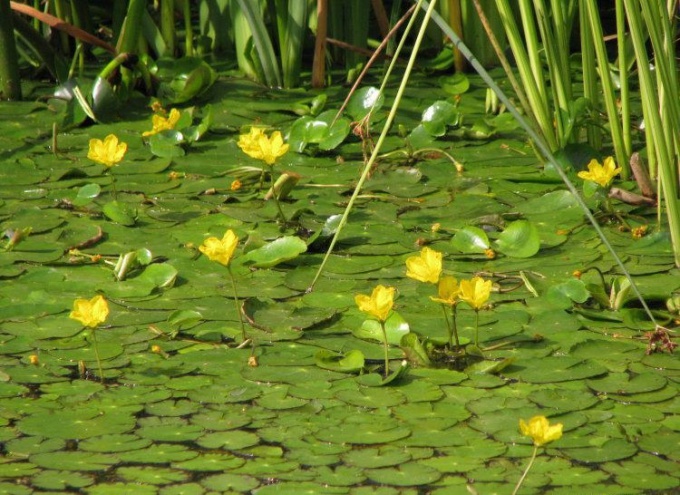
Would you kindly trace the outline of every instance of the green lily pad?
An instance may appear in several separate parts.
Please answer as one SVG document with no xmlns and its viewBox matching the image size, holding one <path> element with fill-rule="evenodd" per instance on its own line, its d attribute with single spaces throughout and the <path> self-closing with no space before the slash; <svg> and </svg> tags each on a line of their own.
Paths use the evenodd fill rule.
<svg viewBox="0 0 680 495">
<path fill-rule="evenodd" d="M 298 237 L 289 236 L 285 236 L 269 243 L 262 247 L 249 252 L 243 257 L 244 261 L 249 263 L 256 268 L 270 268 L 287 261 L 294 259 L 307 250 L 307 244 Z"/>
<path fill-rule="evenodd" d="M 399 345 L 403 336 L 409 333 L 410 329 L 408 322 L 397 312 L 393 311 L 384 323 L 388 344 L 395 345 Z M 381 323 L 374 319 L 366 319 L 358 329 L 353 330 L 353 334 L 356 338 L 375 340 L 380 342 L 384 342 L 385 338 L 382 331 Z"/>
<path fill-rule="evenodd" d="M 599 463 L 629 458 L 636 454 L 638 450 L 637 446 L 621 439 L 614 438 L 607 441 L 603 444 L 599 446 L 594 446 L 579 448 L 561 450 L 565 455 L 577 461 L 587 463 Z"/>
<path fill-rule="evenodd" d="M 451 241 L 452 247 L 465 254 L 478 253 L 483 253 L 490 248 L 490 243 L 486 232 L 480 228 L 472 226 L 466 226 L 456 232 Z"/>
<path fill-rule="evenodd" d="M 68 471 L 104 471 L 121 461 L 116 455 L 76 451 L 77 452 L 39 453 L 30 456 L 31 462 L 41 467 L 49 469 L 58 469 Z"/>
<path fill-rule="evenodd" d="M 539 250 L 540 246 L 540 239 L 535 225 L 529 221 L 525 220 L 519 220 L 508 225 L 498 237 L 496 243 L 498 251 L 508 256 L 519 258 L 526 258 L 534 256 Z"/>
<path fill-rule="evenodd" d="M 343 354 L 339 353 L 335 353 L 331 351 L 321 349 L 315 355 L 315 362 L 319 367 L 333 371 L 346 372 L 352 373 L 361 371 L 365 365 L 365 359 L 363 353 L 357 350 L 351 350 Z"/>
<path fill-rule="evenodd" d="M 396 486 L 411 486 L 428 485 L 435 482 L 441 478 L 442 474 L 436 469 L 417 462 L 408 462 L 401 465 L 397 468 L 392 467 L 367 470 L 366 474 L 368 478 L 377 483 L 386 484 Z"/>
</svg>

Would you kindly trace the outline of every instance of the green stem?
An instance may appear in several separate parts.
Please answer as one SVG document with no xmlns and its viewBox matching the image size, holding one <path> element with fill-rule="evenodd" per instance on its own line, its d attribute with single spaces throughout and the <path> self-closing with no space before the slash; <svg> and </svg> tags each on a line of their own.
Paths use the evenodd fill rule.
<svg viewBox="0 0 680 495">
<path fill-rule="evenodd" d="M 95 355 L 98 367 L 99 372 L 100 380 L 103 384 L 104 380 L 103 368 L 102 366 L 100 357 L 98 349 L 98 344 L 96 336 L 96 328 L 93 328 L 92 330 L 93 348 L 94 346 Z"/>
<path fill-rule="evenodd" d="M 475 309 L 475 344 L 478 348 L 479 346 L 479 310 Z"/>
<path fill-rule="evenodd" d="M 444 314 L 445 320 L 447 326 L 448 340 L 448 345 L 450 349 L 452 346 L 452 341 L 453 331 L 451 325 L 449 321 L 448 315 L 446 311 L 446 305 L 442 303 L 441 306 Z"/>
<path fill-rule="evenodd" d="M 241 330 L 242 336 L 242 340 L 245 342 L 247 339 L 242 315 L 234 277 L 230 265 L 227 265 L 227 267 L 231 282 L 232 285 L 233 295 L 237 312 L 239 319 Z"/>
<path fill-rule="evenodd" d="M 276 206 L 278 210 L 279 216 L 283 224 L 287 224 L 287 220 L 284 214 L 280 204 L 278 196 L 278 192 L 275 186 L 274 175 L 270 170 L 270 180 L 272 193 Z"/>
<path fill-rule="evenodd" d="M 109 169 L 109 174 L 111 178 L 111 183 L 113 196 L 114 200 L 117 200 L 116 180 L 114 175 L 112 169 Z"/>
<path fill-rule="evenodd" d="M 453 333 L 455 338 L 456 346 L 456 351 L 460 350 L 460 345 L 458 333 L 457 328 L 457 303 L 452 304 L 452 325 Z"/>
<path fill-rule="evenodd" d="M 537 455 L 538 450 L 538 446 L 535 445 L 530 461 L 513 491 L 511 495 L 516 495 L 518 492 L 525 479 L 535 460 Z"/>
<path fill-rule="evenodd" d="M 19 100 L 22 98 L 21 89 L 18 56 L 16 48 L 13 27 L 13 18 L 9 0 L 0 0 L 0 99 Z"/>
<path fill-rule="evenodd" d="M 417 57 L 418 51 L 424 37 L 428 22 L 432 14 L 436 0 L 434 0 L 429 6 L 421 25 L 420 30 L 414 43 L 410 57 L 392 106 L 372 153 L 363 170 L 360 178 L 341 218 L 334 236 L 318 270 L 313 280 L 308 289 L 308 293 L 312 290 L 324 269 L 333 250 L 341 232 L 347 222 L 349 215 L 356 200 L 360 193 L 364 183 L 367 179 L 379 154 L 380 150 L 394 119 L 402 97 L 407 85 L 409 78 Z M 420 7 L 424 2 L 424 0 L 418 0 L 417 6 Z"/>
<path fill-rule="evenodd" d="M 630 273 L 606 236 L 592 213 L 571 180 L 556 159 L 544 137 L 540 136 L 520 113 L 515 106 L 476 59 L 460 39 L 450 28 L 444 19 L 434 12 L 433 19 L 446 35 L 467 58 L 475 70 L 489 87 L 497 94 L 499 99 L 504 103 L 509 111 L 529 135 L 540 154 L 556 171 L 579 205 L 589 222 L 623 274 L 631 282 L 631 288 L 650 320 L 656 324 L 656 320 Z M 680 265 L 680 252 L 676 256 L 676 264 Z M 677 247 L 680 243 L 673 243 L 676 251 L 680 251 Z M 421 8 L 426 8 L 426 2 L 423 1 Z M 675 231 L 680 235 L 680 227 Z M 672 239 L 674 230 L 675 229 L 671 228 Z M 669 220 L 673 212 L 669 212 Z M 676 218 L 680 220 L 680 212 Z"/>
<path fill-rule="evenodd" d="M 380 323 L 381 328 L 384 340 L 384 375 L 386 379 L 389 374 L 389 365 L 388 350 L 389 346 L 388 344 L 386 330 L 385 326 L 385 322 L 381 320 Z"/>
</svg>

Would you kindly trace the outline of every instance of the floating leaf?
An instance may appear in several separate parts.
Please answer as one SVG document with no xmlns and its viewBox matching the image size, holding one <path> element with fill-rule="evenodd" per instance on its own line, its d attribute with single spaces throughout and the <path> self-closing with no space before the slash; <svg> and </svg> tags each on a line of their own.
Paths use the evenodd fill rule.
<svg viewBox="0 0 680 495">
<path fill-rule="evenodd" d="M 363 352 L 356 350 L 351 350 L 343 354 L 321 349 L 315 355 L 315 361 L 317 365 L 322 368 L 340 372 L 347 372 L 351 373 L 361 371 L 364 367 L 365 363 Z"/>
<path fill-rule="evenodd" d="M 490 248 L 490 243 L 486 232 L 480 228 L 472 226 L 467 226 L 458 230 L 451 241 L 452 247 L 465 254 L 476 253 L 482 253 Z"/>
<path fill-rule="evenodd" d="M 298 237 L 289 236 L 285 236 L 247 253 L 242 259 L 258 268 L 270 268 L 284 262 L 294 259 L 307 250 L 307 244 Z"/>
<path fill-rule="evenodd" d="M 540 241 L 538 233 L 535 226 L 530 222 L 526 220 L 518 220 L 507 226 L 499 236 L 496 242 L 499 251 L 505 255 L 520 258 L 525 258 L 533 256 L 539 251 L 540 245 Z"/>
</svg>

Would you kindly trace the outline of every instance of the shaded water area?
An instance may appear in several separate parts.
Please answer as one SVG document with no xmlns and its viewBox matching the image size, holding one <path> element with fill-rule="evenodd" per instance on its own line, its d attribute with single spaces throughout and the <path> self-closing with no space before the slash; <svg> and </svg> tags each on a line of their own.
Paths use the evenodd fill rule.
<svg viewBox="0 0 680 495">
<path fill-rule="evenodd" d="M 464 169 L 434 150 L 414 158 L 394 128 L 384 152 L 402 150 L 379 161 L 363 191 L 327 267 L 312 292 L 306 292 L 327 248 L 333 216 L 342 213 L 363 165 L 362 143 L 353 135 L 331 152 L 286 153 L 273 170 L 299 173 L 301 180 L 281 206 L 290 224 L 276 223 L 277 208 L 259 187 L 259 165 L 235 145 L 242 127 L 260 123 L 286 132 L 298 117 L 289 110 L 315 96 L 304 91 L 270 92 L 240 79 L 222 78 L 199 106 L 212 105 L 213 124 L 206 136 L 174 159 L 154 157 L 141 139 L 153 115 L 143 100 L 133 102 L 138 119 L 71 130 L 58 135 L 58 154 L 51 149 L 55 108 L 45 102 L 0 105 L 0 221 L 6 237 L 30 226 L 31 235 L 0 256 L 0 493 L 175 494 L 233 493 L 284 494 L 466 494 L 469 486 L 480 495 L 511 493 L 532 453 L 531 439 L 521 436 L 517 422 L 540 414 L 565 425 L 562 438 L 542 448 L 520 494 L 662 494 L 680 491 L 680 359 L 666 352 L 648 353 L 650 322 L 621 284 L 615 264 L 563 185 L 544 171 L 524 136 L 515 130 L 487 135 L 472 126 L 483 114 L 484 90 L 476 78 L 459 104 L 463 122 L 429 144 L 452 155 Z M 418 253 L 423 245 L 444 253 L 444 272 L 462 279 L 481 273 L 496 284 L 489 308 L 479 312 L 480 356 L 470 367 L 444 352 L 429 368 L 394 344 L 388 353 L 395 369 L 406 356 L 414 362 L 404 375 L 384 386 L 377 374 L 384 352 L 353 300 L 380 283 L 398 288 L 394 308 L 404 321 L 390 331 L 417 334 L 422 344 L 445 342 L 447 330 L 434 287 L 405 277 L 405 259 Z M 638 240 L 609 217 L 601 220 L 661 324 L 674 325 L 665 303 L 680 287 L 667 235 L 656 231 L 654 209 L 615 205 L 623 214 L 650 229 Z M 219 237 L 232 228 L 242 240 L 231 267 L 254 347 L 237 348 L 241 333 L 227 270 L 201 255 L 197 247 L 209 236 Z M 69 318 L 74 299 L 106 296 L 112 313 L 96 333 L 106 383 L 100 384 L 91 333 Z M 396 122 L 410 131 L 419 124 L 422 110 L 447 95 L 434 80 L 413 82 Z M 111 133 L 130 145 L 124 161 L 109 172 L 86 158 L 89 139 Z M 247 253 L 283 235 L 300 237 L 307 251 L 270 267 Z M 526 220 L 540 243 L 539 253 L 528 257 L 510 240 L 495 241 L 516 220 Z M 367 361 L 363 375 L 324 369 L 323 350 L 341 353 L 361 350 Z M 482 228 L 497 256 L 491 260 L 485 247 L 469 247 L 455 234 L 471 226 Z M 475 312 L 462 304 L 458 309 L 458 329 L 463 345 L 474 339 Z M 327 108 L 338 108 L 347 89 L 330 89 Z M 121 273 L 120 256 L 134 252 L 133 260 Z M 105 210 L 114 197 L 113 174 L 118 207 Z"/>
</svg>

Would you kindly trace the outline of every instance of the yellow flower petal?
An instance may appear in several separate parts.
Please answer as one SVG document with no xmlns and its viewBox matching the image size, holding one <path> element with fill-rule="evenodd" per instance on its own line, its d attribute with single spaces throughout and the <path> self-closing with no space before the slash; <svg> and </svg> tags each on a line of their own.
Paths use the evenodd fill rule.
<svg viewBox="0 0 680 495">
<path fill-rule="evenodd" d="M 108 167 L 112 167 L 122 161 L 127 150 L 127 144 L 119 141 L 117 137 L 113 134 L 109 134 L 103 141 L 98 139 L 92 139 L 89 141 L 88 158 L 96 162 L 104 165 Z"/>
<path fill-rule="evenodd" d="M 433 250 L 425 246 L 421 251 L 419 256 L 409 257 L 406 261 L 407 269 L 406 276 L 422 282 L 437 284 L 442 270 L 442 253 Z"/>
<path fill-rule="evenodd" d="M 469 280 L 462 280 L 460 283 L 460 291 L 459 298 L 476 310 L 481 309 L 489 299 L 492 287 L 492 282 L 489 280 L 486 281 L 480 277 L 474 277 Z"/>
<path fill-rule="evenodd" d="M 460 292 L 460 288 L 456 279 L 451 276 L 444 276 L 439 280 L 438 289 L 438 297 L 430 297 L 433 301 L 452 306 L 457 302 Z"/>
<path fill-rule="evenodd" d="M 85 299 L 76 299 L 74 302 L 73 310 L 70 314 L 69 317 L 79 322 L 85 326 L 93 328 L 104 322 L 108 316 L 109 312 L 109 308 L 106 300 L 102 295 L 98 295 L 89 300 Z"/>
<path fill-rule="evenodd" d="M 521 432 L 524 436 L 528 436 L 532 438 L 535 446 L 539 447 L 550 442 L 557 440 L 562 437 L 563 424 L 559 423 L 550 426 L 548 419 L 544 416 L 533 416 L 528 422 L 528 423 L 521 419 L 520 418 L 519 424 Z"/>
<path fill-rule="evenodd" d="M 225 266 L 228 266 L 236 248 L 239 240 L 235 233 L 231 230 L 228 230 L 221 240 L 215 237 L 207 238 L 199 248 L 200 251 L 208 257 L 211 261 L 215 261 Z"/>
<path fill-rule="evenodd" d="M 355 296 L 355 301 L 359 309 L 363 312 L 367 313 L 382 322 L 386 320 L 393 306 L 393 303 L 395 288 L 377 285 L 370 296 L 362 294 Z"/>
<path fill-rule="evenodd" d="M 239 137 L 238 145 L 246 154 L 255 159 L 262 160 L 269 166 L 273 166 L 278 158 L 284 155 L 289 149 L 289 144 L 284 144 L 282 135 L 280 131 L 276 131 L 269 137 L 259 128 L 251 127 L 250 132 Z"/>
<path fill-rule="evenodd" d="M 169 116 L 166 118 L 161 115 L 156 114 L 152 116 L 152 130 L 143 132 L 142 136 L 145 137 L 151 136 L 166 130 L 170 130 L 174 129 L 181 116 L 181 112 L 176 109 L 171 109 Z"/>
<path fill-rule="evenodd" d="M 582 171 L 578 173 L 578 177 L 596 183 L 602 187 L 607 187 L 613 178 L 621 172 L 622 168 L 620 167 L 616 167 L 613 157 L 608 157 L 604 159 L 604 164 L 600 164 L 596 159 L 591 160 L 587 166 L 589 171 Z"/>
</svg>

